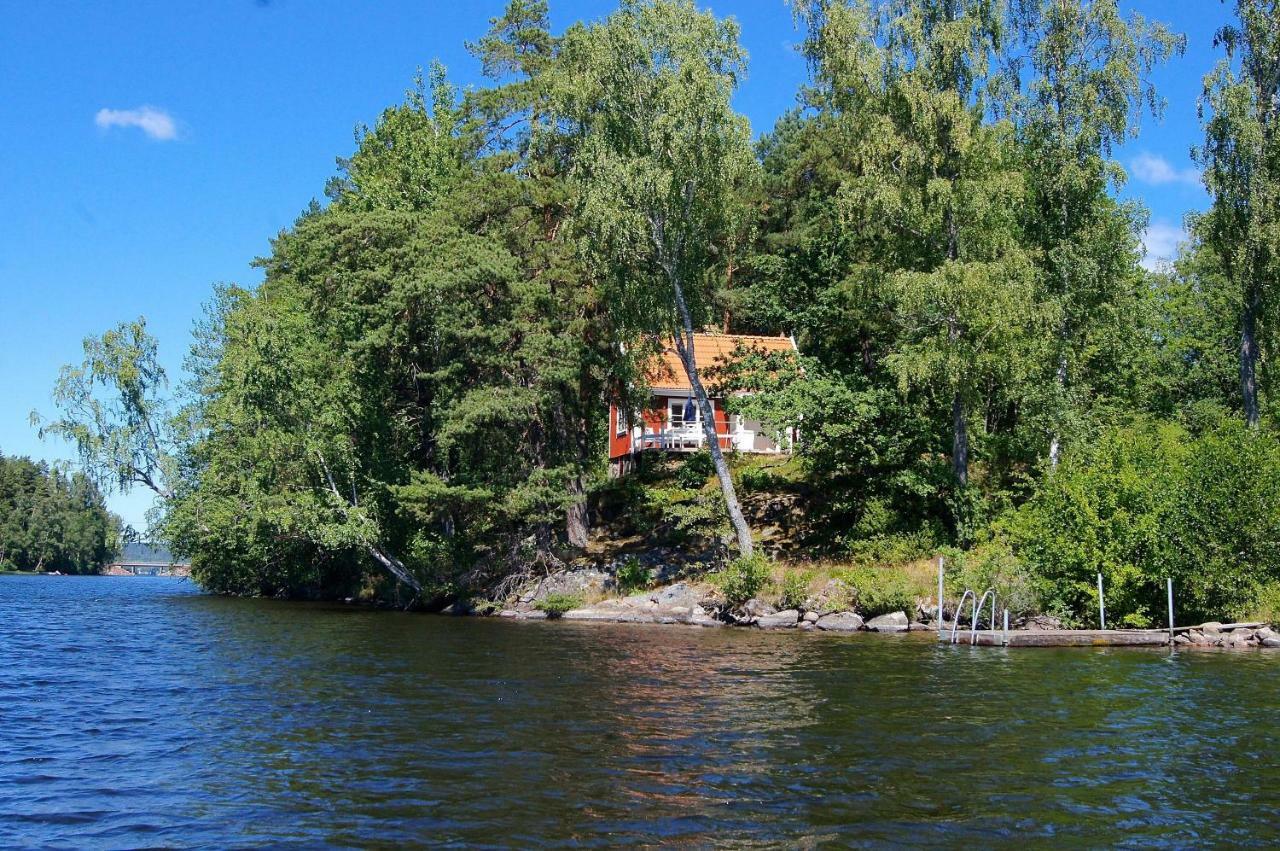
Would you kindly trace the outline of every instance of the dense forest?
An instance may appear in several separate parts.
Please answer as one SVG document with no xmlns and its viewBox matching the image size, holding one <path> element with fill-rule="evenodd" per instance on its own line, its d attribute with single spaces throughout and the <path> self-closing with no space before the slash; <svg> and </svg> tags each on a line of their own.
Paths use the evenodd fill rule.
<svg viewBox="0 0 1280 851">
<path fill-rule="evenodd" d="M 1164 108 L 1149 72 L 1183 53 L 1184 38 L 1107 0 L 798 0 L 794 12 L 810 74 L 794 108 L 756 141 L 731 99 L 748 66 L 735 23 L 682 0 L 624 0 L 611 15 L 552 34 L 543 0 L 513 0 L 471 48 L 490 83 L 460 91 L 437 64 L 358 137 L 324 194 L 273 240 L 258 288 L 219 287 L 197 329 L 181 391 L 171 398 L 142 320 L 87 341 L 85 364 L 65 369 L 55 394 L 62 414 L 43 428 L 75 441 L 96 481 L 152 488 L 162 499 L 157 526 L 208 589 L 233 594 L 341 596 L 364 591 L 429 606 L 466 596 L 501 598 L 518 578 L 563 564 L 585 545 L 602 499 L 626 488 L 605 478 L 607 403 L 644 399 L 643 364 L 661 345 L 674 345 L 704 405 L 710 381 L 743 411 L 776 427 L 802 426 L 792 479 L 820 533 L 787 557 L 891 565 L 940 552 L 1023 607 L 1081 621 L 1097 571 L 1105 574 L 1114 620 L 1142 626 L 1159 614 L 1166 575 L 1175 578 L 1185 611 L 1223 617 L 1280 599 L 1280 454 L 1271 369 L 1280 251 L 1280 40 L 1275 0 L 1218 5 L 1220 65 L 1204 71 L 1203 142 L 1193 152 L 1213 204 L 1188 220 L 1190 239 L 1175 264 L 1152 273 L 1141 266 L 1145 209 L 1118 196 L 1126 175 L 1112 152 Z M 712 439 L 713 452 L 686 513 L 702 511 L 727 557 L 752 558 L 753 534 L 737 493 L 750 483 Z M 701 328 L 796 336 L 799 361 L 745 356 L 732 370 L 699 373 L 688 340 Z"/>
<path fill-rule="evenodd" d="M 106 509 L 104 499 L 98 488 L 82 473 L 66 475 L 27 458 L 0 455 L 0 570 L 43 571 L 70 573 L 97 573 L 119 552 L 120 521 Z"/>
</svg>

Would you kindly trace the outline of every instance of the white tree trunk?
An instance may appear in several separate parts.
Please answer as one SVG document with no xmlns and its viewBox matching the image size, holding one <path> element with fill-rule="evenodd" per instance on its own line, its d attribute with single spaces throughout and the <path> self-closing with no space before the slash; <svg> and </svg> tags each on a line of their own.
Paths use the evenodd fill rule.
<svg viewBox="0 0 1280 851">
<path fill-rule="evenodd" d="M 677 351 L 691 385 L 701 416 L 704 435 L 726 503 L 727 512 L 735 531 L 740 555 L 749 558 L 754 552 L 751 530 L 742 512 L 730 474 L 719 443 L 719 436 L 716 430 L 714 410 L 699 377 L 693 343 L 694 331 L 690 315 L 679 282 L 673 281 L 678 309 L 684 330 L 675 336 Z"/>
</svg>

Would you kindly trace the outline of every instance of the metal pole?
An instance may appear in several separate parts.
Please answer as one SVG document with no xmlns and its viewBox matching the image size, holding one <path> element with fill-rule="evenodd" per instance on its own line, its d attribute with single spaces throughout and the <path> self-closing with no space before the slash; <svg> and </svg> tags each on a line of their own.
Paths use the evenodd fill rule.
<svg viewBox="0 0 1280 851">
<path fill-rule="evenodd" d="M 1106 630 L 1105 612 L 1103 592 L 1103 578 L 1101 573 L 1097 573 L 1098 600 L 1100 619 L 1100 628 Z"/>
<path fill-rule="evenodd" d="M 1006 607 L 1003 611 L 1004 645 L 1008 645 L 1009 638 L 1008 634 L 1009 630 L 1009 611 Z"/>
<path fill-rule="evenodd" d="M 940 556 L 938 559 L 938 582 L 937 611 L 938 629 L 940 637 L 944 632 L 944 607 L 943 603 L 944 587 L 944 558 Z"/>
<path fill-rule="evenodd" d="M 1173 646 L 1174 640 L 1174 617 L 1173 594 L 1172 578 L 1167 578 L 1168 609 L 1169 625 L 1169 633 L 1170 645 Z"/>
</svg>

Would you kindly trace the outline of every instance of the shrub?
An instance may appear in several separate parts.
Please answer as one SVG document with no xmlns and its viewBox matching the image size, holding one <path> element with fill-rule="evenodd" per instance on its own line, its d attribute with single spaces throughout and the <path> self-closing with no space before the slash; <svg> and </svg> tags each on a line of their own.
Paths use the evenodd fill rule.
<svg viewBox="0 0 1280 851">
<path fill-rule="evenodd" d="M 1274 434 L 1228 420 L 1195 438 L 1178 425 L 1146 422 L 1105 432 L 1092 450 L 1068 456 L 1006 525 L 1016 555 L 1028 566 L 1036 592 L 1048 610 L 1075 624 L 1096 623 L 1096 573 L 1103 573 L 1109 623 L 1137 626 L 1164 621 L 1165 577 L 1173 578 L 1177 616 L 1185 621 L 1232 618 L 1247 612 L 1257 602 L 1259 584 L 1280 580 L 1280 445 Z"/>
<path fill-rule="evenodd" d="M 732 560 L 719 576 L 719 583 L 721 590 L 730 606 L 736 608 L 741 606 L 757 595 L 771 579 L 772 565 L 766 557 L 758 554 L 753 556 Z"/>
<path fill-rule="evenodd" d="M 637 559 L 633 556 L 628 558 L 616 569 L 615 580 L 618 591 L 624 595 L 634 593 L 648 588 L 652 580 L 650 568 L 646 567 Z"/>
<path fill-rule="evenodd" d="M 584 601 L 581 595 L 564 593 L 551 593 L 534 605 L 537 609 L 546 613 L 549 618 L 553 619 L 561 617 L 564 613 L 582 606 Z"/>
<path fill-rule="evenodd" d="M 846 571 L 840 577 L 851 589 L 855 607 L 863 616 L 868 618 L 899 611 L 912 615 L 916 603 L 910 579 L 900 571 L 888 568 L 859 567 Z"/>
<path fill-rule="evenodd" d="M 752 465 L 754 466 L 744 466 L 738 473 L 738 487 L 745 493 L 771 491 L 785 486 L 790 483 L 770 469 Z"/>
<path fill-rule="evenodd" d="M 676 482 L 683 488 L 690 489 L 699 489 L 705 485 L 708 478 L 715 473 L 714 463 L 709 452 L 705 450 L 700 450 L 687 458 L 675 475 Z"/>
<path fill-rule="evenodd" d="M 784 575 L 781 585 L 779 604 L 780 609 L 800 609 L 808 597 L 809 587 L 811 580 L 811 576 L 808 572 L 790 571 Z"/>
<path fill-rule="evenodd" d="M 1042 608 L 1026 566 L 1016 557 L 1006 541 L 998 540 L 986 543 L 966 552 L 948 553 L 948 594 L 958 598 L 966 588 L 971 589 L 980 597 L 987 589 L 994 589 L 997 600 L 997 610 L 1008 609 L 1012 617 L 1038 613 Z"/>
</svg>

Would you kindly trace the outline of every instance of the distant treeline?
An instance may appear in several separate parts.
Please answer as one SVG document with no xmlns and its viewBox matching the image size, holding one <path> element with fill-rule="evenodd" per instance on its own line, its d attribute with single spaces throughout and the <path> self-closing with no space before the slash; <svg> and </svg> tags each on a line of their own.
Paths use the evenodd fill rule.
<svg viewBox="0 0 1280 851">
<path fill-rule="evenodd" d="M 0 456 L 0 570 L 60 571 L 66 573 L 96 573 L 117 554 L 120 535 L 119 519 L 108 511 L 101 492 L 84 474 L 67 475 L 24 457 Z"/>
</svg>

